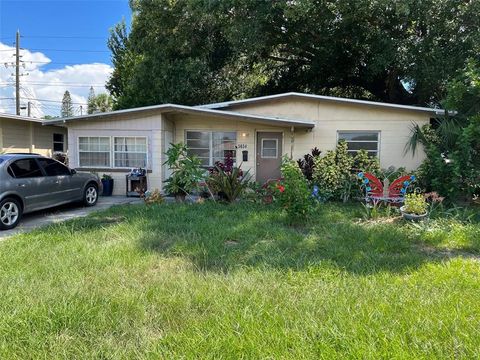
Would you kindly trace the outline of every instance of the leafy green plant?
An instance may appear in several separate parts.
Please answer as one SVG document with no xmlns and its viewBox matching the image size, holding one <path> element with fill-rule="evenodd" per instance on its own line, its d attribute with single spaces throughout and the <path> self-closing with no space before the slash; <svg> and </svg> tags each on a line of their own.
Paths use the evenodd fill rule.
<svg viewBox="0 0 480 360">
<path fill-rule="evenodd" d="M 196 188 L 198 183 L 202 178 L 204 172 L 201 167 L 201 161 L 194 155 L 189 155 L 187 146 L 181 142 L 177 144 L 171 144 L 170 148 L 166 151 L 167 159 L 164 164 L 167 165 L 172 172 L 172 175 L 165 181 L 166 183 L 164 189 L 168 194 L 184 196 L 190 193 Z"/>
<path fill-rule="evenodd" d="M 282 161 L 281 169 L 282 177 L 281 183 L 277 185 L 279 202 L 287 214 L 288 222 L 292 224 L 305 222 L 307 220 L 313 209 L 313 198 L 306 179 L 297 163 L 285 156 Z"/>
<path fill-rule="evenodd" d="M 111 180 L 112 178 L 113 177 L 109 174 L 103 174 L 101 179 L 104 180 Z"/>
<path fill-rule="evenodd" d="M 217 163 L 215 167 L 211 171 L 206 183 L 209 189 L 215 189 L 216 192 L 227 201 L 231 203 L 238 199 L 248 187 L 251 177 L 249 171 L 245 172 L 239 167 L 225 167 L 223 164 Z"/>
<path fill-rule="evenodd" d="M 403 208 L 405 212 L 411 214 L 422 215 L 426 213 L 428 208 L 428 204 L 425 199 L 425 198 L 422 194 L 416 193 L 412 193 L 410 194 L 406 194 Z"/>
</svg>

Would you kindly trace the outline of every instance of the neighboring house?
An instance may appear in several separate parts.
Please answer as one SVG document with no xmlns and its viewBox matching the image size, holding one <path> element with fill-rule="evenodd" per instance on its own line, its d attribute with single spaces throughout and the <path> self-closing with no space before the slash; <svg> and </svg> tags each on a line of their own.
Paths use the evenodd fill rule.
<svg viewBox="0 0 480 360">
<path fill-rule="evenodd" d="M 51 156 L 55 152 L 67 152 L 67 129 L 63 126 L 43 126 L 45 120 L 28 117 L 0 113 L 0 151 L 10 152 L 33 153 L 37 153 L 42 155 Z"/>
<path fill-rule="evenodd" d="M 348 142 L 350 151 L 365 149 L 380 159 L 381 166 L 385 168 L 391 166 L 415 169 L 425 157 L 422 150 L 414 155 L 403 152 L 413 123 L 420 125 L 428 124 L 431 118 L 441 114 L 443 110 L 296 93 L 287 93 L 237 101 L 197 106 L 186 106 L 169 104 L 131 109 L 69 118 L 48 122 L 52 124 L 63 124 L 68 127 L 70 148 L 69 155 L 70 165 L 80 170 L 111 174 L 116 180 L 115 193 L 120 194 L 125 192 L 125 175 L 132 167 L 147 167 L 149 189 L 162 188 L 162 183 L 169 175 L 168 170 L 163 164 L 165 160 L 164 153 L 172 142 L 185 142 L 194 154 L 199 156 L 205 166 L 212 166 L 218 160 L 222 161 L 228 152 L 235 157 L 237 164 L 242 163 L 242 169 L 249 170 L 256 180 L 261 182 L 280 176 L 279 166 L 283 154 L 298 159 L 315 147 L 324 152 L 333 148 L 341 138 Z"/>
</svg>

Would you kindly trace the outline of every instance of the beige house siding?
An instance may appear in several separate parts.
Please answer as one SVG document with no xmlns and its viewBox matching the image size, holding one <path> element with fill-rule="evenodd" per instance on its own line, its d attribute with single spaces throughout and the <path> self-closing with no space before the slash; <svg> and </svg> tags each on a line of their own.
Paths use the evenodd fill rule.
<svg viewBox="0 0 480 360">
<path fill-rule="evenodd" d="M 125 176 L 129 173 L 130 169 L 122 168 L 82 168 L 79 166 L 78 153 L 78 138 L 84 136 L 107 136 L 111 137 L 118 136 L 141 136 L 147 138 L 147 182 L 150 189 L 156 188 L 161 189 L 162 185 L 162 173 L 161 169 L 163 149 L 163 145 L 162 115 L 138 116 L 129 115 L 131 117 L 118 117 L 114 119 L 90 121 L 74 121 L 69 124 L 69 158 L 70 166 L 79 170 L 97 173 L 100 177 L 104 174 L 110 174 L 114 180 L 114 195 L 124 195 L 126 190 L 126 183 Z"/>
<path fill-rule="evenodd" d="M 429 123 L 431 114 L 415 111 L 384 108 L 379 106 L 352 104 L 341 104 L 332 101 L 308 99 L 284 99 L 252 104 L 237 104 L 225 110 L 258 115 L 275 116 L 293 119 L 301 119 L 314 121 L 316 125 L 312 130 L 297 130 L 295 136 L 295 145 L 294 158 L 298 158 L 308 152 L 315 146 L 324 152 L 333 149 L 337 142 L 337 132 L 345 130 L 371 130 L 380 132 L 380 150 L 379 154 L 381 166 L 385 168 L 392 166 L 398 167 L 402 166 L 408 169 L 416 169 L 426 156 L 422 150 L 417 152 L 415 156 L 410 153 L 404 154 L 405 146 L 410 136 L 410 125 L 415 123 L 421 126 Z"/>
<path fill-rule="evenodd" d="M 190 130 L 219 131 L 235 131 L 237 134 L 237 145 L 241 144 L 247 147 L 237 151 L 237 159 L 241 160 L 241 150 L 248 150 L 248 161 L 242 163 L 242 169 L 250 171 L 250 174 L 255 175 L 256 153 L 256 133 L 259 131 L 278 131 L 283 133 L 283 148 L 285 154 L 289 154 L 290 148 L 290 129 L 285 127 L 277 127 L 239 121 L 225 120 L 216 118 L 202 117 L 190 115 L 176 115 L 172 117 L 175 125 L 175 142 L 185 142 L 185 131 Z"/>
<path fill-rule="evenodd" d="M 53 134 L 56 133 L 63 134 L 65 140 L 64 149 L 66 150 L 68 145 L 67 136 L 67 128 L 58 126 L 43 126 L 41 123 L 28 121 L 0 118 L 0 149 L 6 152 L 13 152 L 38 153 L 42 155 L 49 156 L 53 155 Z"/>
</svg>

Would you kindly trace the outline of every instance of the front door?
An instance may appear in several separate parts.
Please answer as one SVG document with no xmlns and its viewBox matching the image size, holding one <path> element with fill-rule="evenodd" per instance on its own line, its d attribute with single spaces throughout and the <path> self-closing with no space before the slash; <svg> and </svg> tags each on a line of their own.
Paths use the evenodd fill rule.
<svg viewBox="0 0 480 360">
<path fill-rule="evenodd" d="M 281 175 L 280 170 L 282 155 L 282 148 L 283 136 L 282 132 L 257 132 L 257 143 L 256 166 L 256 181 L 262 184 L 271 179 L 278 179 Z"/>
</svg>

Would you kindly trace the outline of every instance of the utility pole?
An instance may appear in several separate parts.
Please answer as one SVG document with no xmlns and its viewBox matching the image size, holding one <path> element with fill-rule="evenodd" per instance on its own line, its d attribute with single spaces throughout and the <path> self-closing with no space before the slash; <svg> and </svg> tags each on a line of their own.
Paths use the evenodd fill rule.
<svg viewBox="0 0 480 360">
<path fill-rule="evenodd" d="M 27 107 L 27 116 L 30 117 L 31 117 L 31 104 L 33 104 L 29 101 L 28 100 Z"/>
<path fill-rule="evenodd" d="M 80 105 L 80 116 L 84 115 L 83 114 L 83 107 L 84 106 Z"/>
<path fill-rule="evenodd" d="M 16 79 L 16 115 L 20 115 L 20 32 L 21 31 L 17 30 L 16 37 L 16 55 L 15 53 L 16 61 L 16 71 L 15 75 Z"/>
</svg>

